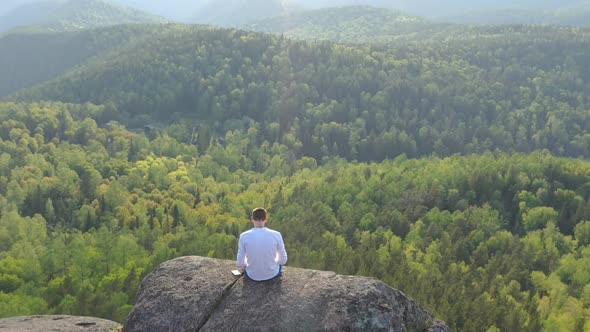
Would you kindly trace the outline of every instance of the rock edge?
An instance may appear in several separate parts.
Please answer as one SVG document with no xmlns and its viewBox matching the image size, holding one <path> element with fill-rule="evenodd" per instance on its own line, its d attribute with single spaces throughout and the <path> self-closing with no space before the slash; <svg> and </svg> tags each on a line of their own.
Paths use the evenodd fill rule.
<svg viewBox="0 0 590 332">
<path fill-rule="evenodd" d="M 33 315 L 31 316 L 25 316 L 6 318 L 0 319 L 0 331 L 5 332 L 45 332 L 49 331 L 72 332 L 114 332 L 122 330 L 122 325 L 113 321 L 93 317 L 62 315 Z"/>
<path fill-rule="evenodd" d="M 256 282 L 232 275 L 230 270 L 235 269 L 235 262 L 195 256 L 185 256 L 162 263 L 141 282 L 135 307 L 128 317 L 123 332 L 140 331 L 299 331 L 420 331 L 447 332 L 450 328 L 443 322 L 438 320 L 405 294 L 374 278 L 338 275 L 330 272 L 285 267 L 281 278 L 265 282 Z"/>
</svg>

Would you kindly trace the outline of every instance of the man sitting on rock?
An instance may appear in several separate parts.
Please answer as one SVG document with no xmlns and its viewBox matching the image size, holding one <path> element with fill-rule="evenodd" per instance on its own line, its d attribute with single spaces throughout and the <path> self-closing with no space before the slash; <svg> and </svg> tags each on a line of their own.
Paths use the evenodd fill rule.
<svg viewBox="0 0 590 332">
<path fill-rule="evenodd" d="M 240 235 L 238 247 L 237 264 L 240 268 L 244 268 L 246 277 L 255 281 L 264 281 L 277 278 L 281 275 L 282 265 L 286 264 L 287 260 L 287 255 L 282 236 L 279 232 L 270 229 L 265 226 L 267 219 L 267 211 L 263 208 L 257 208 L 252 211 L 251 221 L 254 227 Z"/>
</svg>

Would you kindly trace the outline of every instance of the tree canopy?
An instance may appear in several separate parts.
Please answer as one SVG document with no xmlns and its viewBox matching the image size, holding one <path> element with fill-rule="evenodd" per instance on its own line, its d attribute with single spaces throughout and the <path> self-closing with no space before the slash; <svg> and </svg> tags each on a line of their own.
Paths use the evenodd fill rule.
<svg viewBox="0 0 590 332">
<path fill-rule="evenodd" d="M 157 133 L 131 132 L 118 122 L 97 125 L 108 109 L 105 105 L 45 103 L 0 103 L 0 298 L 0 316 L 46 313 L 62 313 L 99 316 L 123 322 L 131 307 L 139 281 L 160 262 L 181 255 L 200 255 L 235 260 L 238 234 L 249 228 L 248 213 L 254 206 L 266 206 L 270 212 L 270 227 L 283 232 L 291 266 L 332 270 L 340 273 L 374 276 L 409 294 L 457 330 L 492 329 L 533 331 L 558 327 L 577 331 L 587 326 L 588 258 L 590 239 L 590 163 L 585 160 L 554 157 L 546 150 L 528 154 L 486 153 L 474 155 L 412 159 L 403 155 L 389 161 L 362 163 L 333 158 L 320 165 L 311 157 L 292 158 L 289 147 L 282 143 L 256 142 L 256 128 L 228 131 L 222 145 L 212 136 L 207 147 L 183 143 L 174 138 L 180 127 L 160 128 Z"/>
<path fill-rule="evenodd" d="M 283 143 L 298 157 L 307 156 L 320 161 L 325 156 L 336 156 L 359 161 L 378 161 L 404 154 L 410 157 L 436 155 L 447 156 L 457 153 L 478 153 L 495 150 L 525 152 L 546 149 L 559 156 L 586 157 L 590 155 L 588 82 L 590 75 L 587 53 L 590 49 L 590 39 L 586 30 L 570 28 L 514 26 L 477 28 L 460 36 L 397 44 L 349 46 L 327 42 L 308 42 L 236 30 L 171 25 L 156 30 L 126 47 L 116 48 L 52 81 L 21 92 L 14 97 L 18 100 L 60 100 L 66 102 L 112 105 L 118 111 L 103 120 L 115 119 L 133 128 L 156 123 L 187 122 L 209 128 L 214 135 L 223 136 L 229 130 L 249 127 L 253 122 L 261 125 L 257 131 L 256 142 Z"/>
</svg>

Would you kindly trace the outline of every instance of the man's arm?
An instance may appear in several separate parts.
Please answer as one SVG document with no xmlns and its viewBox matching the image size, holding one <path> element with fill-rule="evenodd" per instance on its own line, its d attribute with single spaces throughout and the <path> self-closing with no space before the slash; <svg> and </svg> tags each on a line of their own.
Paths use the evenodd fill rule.
<svg viewBox="0 0 590 332">
<path fill-rule="evenodd" d="M 238 267 L 243 268 L 247 267 L 246 256 L 246 252 L 244 242 L 241 236 L 240 235 L 238 246 L 237 263 Z"/>
<path fill-rule="evenodd" d="M 281 265 L 285 265 L 287 262 L 287 254 L 283 240 L 282 236 L 279 232 L 277 238 L 278 242 L 277 255 L 276 254 L 275 262 Z"/>
</svg>

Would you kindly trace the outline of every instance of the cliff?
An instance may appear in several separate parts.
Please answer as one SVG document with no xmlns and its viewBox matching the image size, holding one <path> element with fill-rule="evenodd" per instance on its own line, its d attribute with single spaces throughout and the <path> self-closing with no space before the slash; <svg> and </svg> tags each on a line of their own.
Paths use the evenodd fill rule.
<svg viewBox="0 0 590 332">
<path fill-rule="evenodd" d="M 232 275 L 231 270 L 235 268 L 235 262 L 191 256 L 182 257 L 163 263 L 142 281 L 135 306 L 124 327 L 124 332 L 141 331 L 178 331 L 389 331 L 450 331 L 445 323 L 438 320 L 405 294 L 373 278 L 337 275 L 336 273 L 285 267 L 281 279 L 264 282 L 256 282 Z"/>
</svg>

